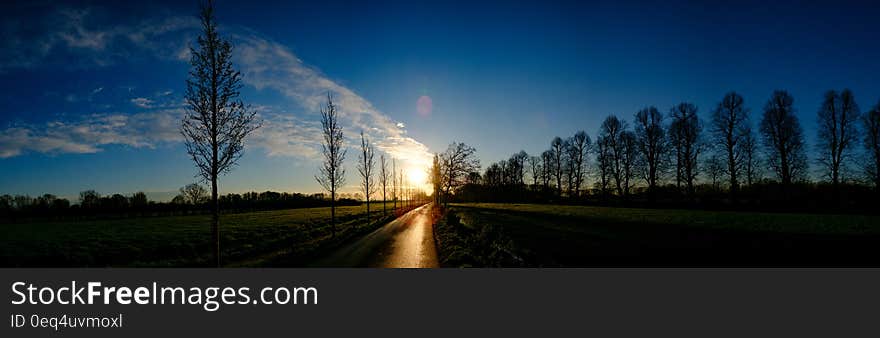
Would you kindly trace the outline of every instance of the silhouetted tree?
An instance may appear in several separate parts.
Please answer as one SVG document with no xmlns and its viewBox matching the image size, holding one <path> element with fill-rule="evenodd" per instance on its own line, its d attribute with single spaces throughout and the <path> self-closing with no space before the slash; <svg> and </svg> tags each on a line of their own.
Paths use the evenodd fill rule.
<svg viewBox="0 0 880 338">
<path fill-rule="evenodd" d="M 372 144 L 365 136 L 362 130 L 360 134 L 361 140 L 361 151 L 359 155 L 359 160 L 357 169 L 361 177 L 361 186 L 364 192 L 366 203 L 366 209 L 367 219 L 369 219 L 370 207 L 370 197 L 375 191 L 375 182 L 373 179 L 375 163 L 374 158 L 374 150 Z"/>
<path fill-rule="evenodd" d="M 85 209 L 96 208 L 100 206 L 101 195 L 94 190 L 86 190 L 79 193 L 79 201 L 80 207 Z M 22 205 L 21 201 L 16 201 L 16 205 Z"/>
<path fill-rule="evenodd" d="M 745 134 L 745 136 L 742 141 L 741 146 L 743 157 L 743 167 L 746 178 L 746 183 L 751 186 L 753 183 L 759 180 L 761 175 L 760 162 L 758 147 L 758 142 L 751 127 L 749 127 Z"/>
<path fill-rule="evenodd" d="M 638 143 L 635 135 L 636 134 L 629 130 L 625 130 L 620 133 L 620 146 L 622 186 L 622 195 L 626 198 L 630 193 L 636 168 L 636 164 L 638 160 Z"/>
<path fill-rule="evenodd" d="M 332 96 L 328 93 L 326 107 L 321 109 L 321 118 L 323 141 L 322 145 L 323 163 L 319 170 L 319 175 L 315 176 L 319 184 L 326 190 L 330 192 L 331 210 L 331 231 L 333 236 L 335 236 L 335 215 L 336 197 L 337 189 L 344 184 L 345 178 L 345 171 L 343 164 L 346 153 L 342 129 L 338 122 L 336 107 L 333 103 Z"/>
<path fill-rule="evenodd" d="M 389 173 L 387 169 L 387 165 L 384 154 L 380 154 L 380 170 L 379 175 L 382 192 L 383 214 L 384 216 L 386 213 L 386 208 L 387 196 L 386 194 L 389 176 Z"/>
<path fill-rule="evenodd" d="M 511 155 L 510 161 L 511 169 L 510 167 L 511 172 L 512 184 L 521 186 L 525 184 L 526 162 L 528 158 L 528 154 L 523 150 Z"/>
<path fill-rule="evenodd" d="M 198 48 L 190 47 L 191 67 L 184 97 L 187 109 L 182 121 L 181 132 L 184 137 L 187 150 L 198 170 L 198 175 L 202 180 L 211 184 L 212 231 L 215 265 L 220 266 L 219 230 L 218 176 L 229 172 L 243 153 L 243 139 L 259 127 L 261 122 L 257 119 L 256 112 L 248 109 L 238 97 L 241 86 L 241 75 L 232 65 L 232 44 L 218 36 L 214 14 L 213 3 L 209 1 L 201 7 L 200 16 L 202 33 L 197 39 Z"/>
<path fill-rule="evenodd" d="M 807 170 L 807 164 L 804 143 L 803 133 L 793 107 L 793 97 L 785 91 L 776 90 L 770 100 L 766 103 L 761 124 L 761 131 L 763 135 L 765 147 L 767 151 L 767 159 L 770 166 L 775 172 L 777 177 L 784 186 L 788 186 L 795 180 L 801 179 Z"/>
<path fill-rule="evenodd" d="M 196 183 L 192 183 L 180 188 L 180 193 L 184 198 L 186 203 L 194 205 L 198 205 L 204 202 L 208 194 L 207 189 L 200 185 Z"/>
<path fill-rule="evenodd" d="M 710 129 L 717 149 L 724 156 L 726 164 L 726 172 L 729 178 L 730 191 L 733 196 L 737 193 L 739 183 L 738 177 L 742 167 L 742 156 L 741 143 L 748 129 L 749 110 L 745 107 L 743 98 L 735 92 L 731 92 L 726 94 L 716 108 L 712 113 Z"/>
<path fill-rule="evenodd" d="M 537 156 L 530 156 L 528 159 L 528 166 L 530 175 L 532 179 L 532 187 L 537 188 L 540 177 L 543 169 L 542 167 L 541 158 Z"/>
<path fill-rule="evenodd" d="M 543 189 L 549 192 L 551 179 L 553 174 L 553 163 L 554 155 L 551 150 L 546 150 L 541 154 L 542 164 L 542 177 Z"/>
<path fill-rule="evenodd" d="M 864 140 L 864 144 L 867 157 L 864 166 L 868 178 L 874 185 L 876 190 L 880 193 L 880 101 L 873 109 L 864 115 L 863 120 L 865 133 Z"/>
<path fill-rule="evenodd" d="M 693 104 L 683 102 L 673 107 L 670 113 L 669 140 L 675 156 L 676 168 L 676 186 L 681 189 L 681 181 L 685 182 L 688 195 L 692 197 L 695 193 L 694 186 L 694 182 L 699 172 L 698 160 L 703 148 L 701 138 L 702 128 L 702 124 L 697 114 L 698 108 Z"/>
<path fill-rule="evenodd" d="M 721 175 L 725 172 L 725 165 L 723 160 L 716 154 L 713 154 L 706 163 L 706 171 L 710 178 L 711 182 L 712 189 L 716 191 L 720 190 L 720 185 L 719 183 Z"/>
<path fill-rule="evenodd" d="M 441 201 L 440 196 L 444 180 L 443 177 L 444 169 L 443 171 L 442 165 L 441 158 L 439 154 L 435 154 L 432 161 L 432 165 L 430 171 L 430 180 L 432 185 L 435 202 L 438 206 Z"/>
<path fill-rule="evenodd" d="M 818 141 L 817 146 L 820 154 L 817 161 L 823 168 L 823 173 L 836 188 L 848 170 L 848 163 L 853 149 L 852 146 L 859 140 L 857 125 L 859 121 L 860 112 L 853 95 L 848 88 L 839 93 L 833 90 L 826 91 L 823 103 L 818 112 Z"/>
<path fill-rule="evenodd" d="M 618 195 L 624 195 L 625 189 L 628 193 L 629 185 L 627 172 L 627 164 L 634 165 L 634 158 L 628 158 L 627 153 L 630 149 L 624 144 L 621 136 L 627 128 L 625 122 L 620 121 L 616 116 L 611 115 L 604 120 L 600 128 L 600 137 L 602 137 L 608 148 L 609 162 L 612 176 L 614 179 Z"/>
<path fill-rule="evenodd" d="M 560 137 L 556 137 L 552 140 L 550 149 L 552 156 L 552 174 L 556 181 L 557 195 L 560 196 L 562 195 L 562 190 L 563 166 L 564 152 L 565 146 L 563 141 Z"/>
<path fill-rule="evenodd" d="M 609 191 L 609 187 L 613 171 L 614 171 L 613 160 L 613 151 L 610 145 L 608 136 L 602 135 L 601 132 L 596 141 L 596 145 L 595 149 L 596 155 L 596 162 L 599 173 L 599 187 L 603 197 L 607 197 Z"/>
<path fill-rule="evenodd" d="M 665 169 L 665 157 L 667 150 L 666 133 L 663 124 L 663 115 L 654 107 L 652 106 L 641 110 L 635 114 L 635 130 L 634 134 L 640 159 L 642 175 L 648 185 L 649 195 L 655 196 L 658 181 Z"/>
<path fill-rule="evenodd" d="M 130 201 L 130 205 L 133 207 L 137 209 L 141 209 L 145 208 L 148 204 L 149 202 L 145 193 L 143 192 L 136 192 L 131 196 Z"/>
<path fill-rule="evenodd" d="M 397 172 L 396 163 L 396 159 L 392 159 L 392 168 L 391 172 L 390 177 L 392 188 L 393 209 L 397 209 L 398 188 L 398 184 L 396 182 L 396 170 Z M 429 177 L 431 177 L 430 173 L 429 172 Z"/>
<path fill-rule="evenodd" d="M 572 137 L 568 139 L 570 167 L 574 192 L 574 196 L 578 195 L 585 179 L 585 169 L 589 154 L 591 151 L 592 141 L 585 131 L 577 131 Z"/>
<path fill-rule="evenodd" d="M 448 206 L 449 197 L 453 189 L 458 187 L 465 183 L 465 177 L 468 173 L 479 170 L 479 161 L 475 155 L 475 149 L 463 143 L 453 142 L 444 153 L 440 155 L 440 160 L 442 171 L 443 187 L 445 198 L 445 202 Z"/>
</svg>

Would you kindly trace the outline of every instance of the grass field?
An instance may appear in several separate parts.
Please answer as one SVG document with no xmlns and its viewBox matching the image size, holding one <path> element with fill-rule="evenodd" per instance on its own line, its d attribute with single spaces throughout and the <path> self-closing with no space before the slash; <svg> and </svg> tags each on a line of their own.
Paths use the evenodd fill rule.
<svg viewBox="0 0 880 338">
<path fill-rule="evenodd" d="M 84 221 L 38 222 L 11 224 L 0 224 L 0 265 L 7 267 L 24 266 L 83 267 L 130 266 L 204 266 L 211 260 L 209 215 L 155 217 Z M 332 239 L 329 225 L 330 208 L 311 208 L 253 212 L 221 215 L 220 223 L 222 256 L 224 264 L 237 265 L 263 265 L 283 259 L 286 264 L 296 264 L 322 248 L 344 240 L 376 225 L 366 224 L 365 206 L 337 207 L 337 236 Z M 381 204 L 371 204 L 372 223 L 381 223 Z"/>
<path fill-rule="evenodd" d="M 582 206 L 477 203 L 452 205 L 451 212 L 457 216 L 457 225 L 445 229 L 458 229 L 459 235 L 448 243 L 459 243 L 454 250 L 439 248 L 450 266 L 464 265 L 581 266 L 880 266 L 880 216 L 788 214 L 596 207 Z M 459 250 L 469 250 L 478 252 L 455 252 Z"/>
</svg>

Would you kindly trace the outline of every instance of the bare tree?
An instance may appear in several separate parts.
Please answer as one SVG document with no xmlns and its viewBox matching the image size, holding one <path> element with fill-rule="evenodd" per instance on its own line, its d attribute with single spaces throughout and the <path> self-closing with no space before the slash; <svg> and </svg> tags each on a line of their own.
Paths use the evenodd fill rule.
<svg viewBox="0 0 880 338">
<path fill-rule="evenodd" d="M 863 120 L 865 133 L 864 142 L 867 158 L 865 165 L 865 171 L 868 177 L 874 184 L 876 191 L 880 193 L 880 101 L 873 109 L 864 115 Z"/>
<path fill-rule="evenodd" d="M 551 179 L 553 174 L 553 161 L 554 155 L 551 150 L 546 150 L 541 154 L 542 164 L 542 186 L 545 191 L 549 191 Z"/>
<path fill-rule="evenodd" d="M 387 195 L 386 195 L 389 177 L 388 169 L 385 157 L 385 154 L 380 154 L 380 170 L 379 175 L 382 192 L 383 214 L 384 216 L 386 213 L 386 209 Z"/>
<path fill-rule="evenodd" d="M 201 7 L 199 17 L 201 21 L 202 33 L 197 40 L 198 47 L 190 47 L 191 59 L 191 68 L 184 97 L 187 110 L 182 120 L 181 132 L 184 137 L 187 151 L 198 169 L 198 177 L 211 184 L 212 237 L 215 265 L 220 266 L 218 176 L 230 172 L 243 152 L 243 139 L 261 125 L 254 111 L 246 107 L 238 97 L 241 86 L 241 74 L 232 66 L 232 44 L 218 35 L 214 14 L 213 3 L 209 1 Z"/>
<path fill-rule="evenodd" d="M 336 232 L 335 223 L 335 214 L 336 196 L 338 188 L 344 184 L 345 180 L 345 171 L 343 164 L 346 153 L 342 128 L 338 123 L 338 119 L 336 107 L 332 101 L 332 97 L 328 92 L 327 101 L 327 105 L 321 109 L 321 120 L 323 140 L 322 147 L 323 162 L 318 175 L 315 177 L 319 184 L 326 190 L 330 192 L 331 216 L 331 232 L 334 237 Z"/>
<path fill-rule="evenodd" d="M 729 178 L 730 191 L 732 195 L 735 195 L 739 187 L 739 183 L 738 178 L 742 168 L 742 164 L 741 160 L 742 154 L 740 146 L 743 139 L 748 128 L 748 120 L 749 110 L 745 108 L 743 98 L 735 92 L 731 92 L 726 94 L 716 108 L 712 113 L 710 130 L 713 135 L 714 142 L 718 150 L 724 157 L 726 161 L 726 172 Z"/>
<path fill-rule="evenodd" d="M 432 161 L 432 165 L 430 171 L 430 179 L 433 189 L 433 195 L 436 203 L 439 205 L 441 201 L 440 196 L 443 184 L 445 181 L 443 177 L 444 171 L 442 167 L 442 162 L 441 158 L 439 154 L 435 154 Z"/>
<path fill-rule="evenodd" d="M 442 170 L 443 186 L 445 202 L 447 206 L 453 189 L 465 183 L 465 179 L 467 174 L 474 171 L 478 171 L 480 168 L 479 160 L 475 157 L 475 149 L 463 143 L 453 142 L 444 153 L 440 155 L 440 161 Z"/>
<path fill-rule="evenodd" d="M 697 114 L 698 108 L 693 104 L 684 102 L 672 107 L 670 114 L 671 122 L 669 128 L 669 135 L 670 145 L 673 149 L 676 163 L 676 183 L 677 187 L 681 188 L 681 182 L 685 182 L 687 194 L 692 197 L 695 193 L 694 182 L 699 172 L 698 159 L 702 151 L 701 132 L 702 134 L 702 124 Z"/>
<path fill-rule="evenodd" d="M 563 140 L 559 137 L 555 137 L 552 141 L 550 150 L 552 155 L 552 173 L 556 180 L 557 195 L 560 196 L 562 195 L 562 190 L 563 162 L 565 147 Z"/>
<path fill-rule="evenodd" d="M 620 133 L 620 139 L 619 146 L 620 150 L 619 154 L 620 158 L 620 165 L 622 181 L 622 194 L 625 198 L 629 196 L 632 185 L 632 181 L 634 177 L 639 154 L 637 136 L 636 138 L 635 133 L 629 130 L 625 130 Z"/>
<path fill-rule="evenodd" d="M 541 176 L 542 171 L 542 167 L 541 158 L 537 156 L 531 156 L 528 158 L 529 172 L 532 179 L 532 186 L 534 190 L 538 187 L 538 183 Z"/>
<path fill-rule="evenodd" d="M 652 106 L 641 110 L 635 114 L 635 133 L 636 143 L 642 166 L 642 175 L 648 185 L 648 189 L 652 197 L 655 195 L 658 180 L 665 169 L 665 157 L 667 149 L 666 136 L 666 132 L 663 125 L 663 115 L 654 107 Z"/>
<path fill-rule="evenodd" d="M 743 166 L 744 172 L 746 176 L 746 183 L 750 186 L 756 181 L 760 179 L 761 172 L 762 172 L 759 166 L 761 161 L 759 157 L 758 146 L 758 142 L 751 127 L 749 127 L 742 142 Z"/>
<path fill-rule="evenodd" d="M 179 189 L 180 193 L 184 198 L 186 203 L 197 205 L 202 203 L 205 201 L 207 194 L 207 189 L 200 185 L 196 183 L 191 183 Z"/>
<path fill-rule="evenodd" d="M 766 103 L 761 124 L 761 131 L 763 135 L 765 147 L 767 151 L 767 159 L 770 166 L 775 172 L 778 178 L 784 186 L 788 186 L 795 180 L 801 179 L 806 174 L 807 166 L 803 133 L 793 107 L 793 98 L 788 92 L 777 90 L 773 94 L 770 100 Z"/>
<path fill-rule="evenodd" d="M 833 90 L 826 92 L 823 102 L 817 114 L 818 128 L 818 141 L 817 146 L 820 154 L 817 162 L 823 167 L 824 175 L 829 178 L 834 186 L 838 186 L 848 170 L 847 164 L 850 159 L 854 144 L 859 141 L 857 125 L 859 121 L 860 112 L 853 95 L 848 88 L 839 93 Z"/>
<path fill-rule="evenodd" d="M 570 150 L 571 167 L 572 173 L 571 173 L 574 192 L 575 196 L 579 195 L 580 191 L 585 179 L 585 169 L 589 154 L 591 151 L 592 141 L 585 131 L 577 131 L 568 141 Z"/>
<path fill-rule="evenodd" d="M 392 189 L 393 209 L 395 210 L 397 209 L 398 187 L 398 185 L 396 179 L 396 170 L 397 172 L 396 163 L 396 159 L 392 159 L 392 168 L 390 176 L 391 183 L 392 185 Z"/>
<path fill-rule="evenodd" d="M 357 169 L 361 177 L 361 186 L 365 194 L 367 219 L 370 220 L 370 197 L 375 191 L 375 182 L 373 179 L 375 163 L 374 158 L 374 148 L 361 130 L 360 136 L 361 138 L 361 152 L 359 155 L 359 160 Z"/>
<path fill-rule="evenodd" d="M 512 184 L 516 185 L 521 186 L 525 184 L 525 168 L 526 162 L 528 158 L 528 154 L 523 150 L 511 155 L 510 161 L 512 165 L 511 171 Z"/>
<path fill-rule="evenodd" d="M 604 146 L 608 148 L 604 150 L 608 151 L 608 166 L 615 183 L 618 195 L 624 196 L 625 188 L 627 193 L 629 188 L 627 170 L 625 161 L 630 160 L 626 155 L 628 149 L 622 140 L 621 135 L 627 128 L 626 124 L 615 116 L 611 115 L 604 120 L 600 128 L 600 136 L 605 143 Z"/>
<path fill-rule="evenodd" d="M 613 162 L 612 164 L 613 155 L 608 136 L 600 134 L 596 141 L 596 145 L 595 149 L 596 153 L 596 162 L 599 172 L 599 186 L 604 199 L 609 193 L 609 187 L 613 170 Z"/>
<path fill-rule="evenodd" d="M 721 177 L 725 170 L 725 165 L 722 159 L 716 154 L 710 157 L 706 164 L 706 171 L 710 178 L 712 183 L 712 189 L 717 191 L 720 190 L 720 186 L 719 182 Z"/>
</svg>

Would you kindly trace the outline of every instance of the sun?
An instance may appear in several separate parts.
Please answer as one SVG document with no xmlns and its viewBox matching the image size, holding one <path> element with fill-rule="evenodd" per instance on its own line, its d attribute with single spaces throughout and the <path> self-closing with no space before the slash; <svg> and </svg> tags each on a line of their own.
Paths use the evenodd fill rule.
<svg viewBox="0 0 880 338">
<path fill-rule="evenodd" d="M 407 175 L 408 183 L 418 186 L 423 185 L 427 183 L 427 174 L 425 168 L 420 168 L 410 167 L 407 171 Z"/>
</svg>

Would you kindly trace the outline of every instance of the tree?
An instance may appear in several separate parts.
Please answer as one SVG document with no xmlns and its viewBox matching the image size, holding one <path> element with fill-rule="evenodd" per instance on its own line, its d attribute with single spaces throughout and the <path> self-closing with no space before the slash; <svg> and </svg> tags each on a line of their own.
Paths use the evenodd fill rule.
<svg viewBox="0 0 880 338">
<path fill-rule="evenodd" d="M 749 110 L 745 108 L 743 98 L 735 92 L 731 92 L 726 94 L 713 112 L 711 118 L 711 132 L 717 149 L 724 157 L 726 161 L 726 172 L 729 178 L 729 182 L 731 195 L 735 195 L 738 189 L 739 182 L 738 177 L 742 167 L 741 157 L 742 153 L 740 146 L 743 139 L 748 128 L 748 120 Z"/>
<path fill-rule="evenodd" d="M 141 209 L 147 206 L 149 202 L 147 197 L 145 193 L 143 192 L 135 192 L 130 199 L 130 205 L 135 208 L 137 209 Z"/>
<path fill-rule="evenodd" d="M 649 191 L 653 199 L 656 189 L 658 180 L 664 170 L 665 164 L 665 154 L 667 150 L 666 135 L 663 124 L 663 115 L 654 107 L 652 106 L 641 110 L 635 114 L 635 131 L 634 135 L 642 167 L 642 175 L 648 185 Z"/>
<path fill-rule="evenodd" d="M 564 151 L 565 147 L 563 140 L 559 137 L 555 137 L 552 141 L 550 150 L 552 155 L 552 173 L 556 180 L 557 195 L 560 196 L 562 195 L 562 186 L 563 164 Z"/>
<path fill-rule="evenodd" d="M 624 162 L 631 159 L 627 157 L 628 146 L 624 144 L 621 136 L 627 128 L 626 123 L 621 121 L 615 116 L 610 114 L 603 122 L 600 128 L 600 137 L 603 138 L 608 156 L 606 160 L 612 177 L 613 177 L 618 195 L 624 195 L 624 186 L 627 192 L 629 188 L 628 179 L 629 177 L 626 172 L 627 168 Z"/>
<path fill-rule="evenodd" d="M 453 189 L 458 187 L 465 183 L 464 179 L 467 174 L 474 171 L 478 171 L 480 166 L 479 161 L 475 155 L 475 149 L 463 143 L 457 142 L 452 142 L 444 153 L 440 155 L 440 168 L 442 168 L 443 187 L 446 206 L 448 206 L 449 197 Z"/>
<path fill-rule="evenodd" d="M 80 207 L 85 209 L 96 208 L 100 206 L 101 195 L 94 190 L 88 190 L 80 192 L 79 197 Z M 16 205 L 20 207 L 20 203 L 16 200 Z"/>
<path fill-rule="evenodd" d="M 541 158 L 537 156 L 528 156 L 528 164 L 530 176 L 532 179 L 532 187 L 537 189 L 539 180 L 541 176 L 542 170 Z"/>
<path fill-rule="evenodd" d="M 712 155 L 706 164 L 706 171 L 711 179 L 712 185 L 712 189 L 716 191 L 720 189 L 719 182 L 720 178 L 723 173 L 725 169 L 725 165 L 722 159 L 716 154 Z"/>
<path fill-rule="evenodd" d="M 207 189 L 200 185 L 196 183 L 192 183 L 180 188 L 180 195 L 184 197 L 186 203 L 194 205 L 198 205 L 204 202 L 207 196 Z"/>
<path fill-rule="evenodd" d="M 759 167 L 760 160 L 758 152 L 758 142 L 751 127 L 749 127 L 742 142 L 743 160 L 743 166 L 747 185 L 751 185 L 759 179 L 760 173 L 761 171 Z"/>
<path fill-rule="evenodd" d="M 578 195 L 585 179 L 585 165 L 588 160 L 589 152 L 591 151 L 592 141 L 585 131 L 578 131 L 568 140 L 569 150 L 569 158 L 571 162 L 570 168 L 571 172 L 574 194 Z"/>
<path fill-rule="evenodd" d="M 801 178 L 806 174 L 807 166 L 803 133 L 793 107 L 793 97 L 785 91 L 776 90 L 770 100 L 766 103 L 761 124 L 761 129 L 767 154 L 767 159 L 770 166 L 775 172 L 777 177 L 785 187 L 789 185 L 794 181 Z"/>
<path fill-rule="evenodd" d="M 383 210 L 383 215 L 387 214 L 386 213 L 386 208 L 387 196 L 386 194 L 389 177 L 389 173 L 387 169 L 387 165 L 385 155 L 381 153 L 380 158 L 380 170 L 379 175 L 382 192 Z"/>
<path fill-rule="evenodd" d="M 599 186 L 603 196 L 603 198 L 608 196 L 609 188 L 613 170 L 613 166 L 612 162 L 613 156 L 608 136 L 604 135 L 600 135 L 596 141 L 596 162 L 599 172 Z"/>
<path fill-rule="evenodd" d="M 680 188 L 682 182 L 685 182 L 687 194 L 692 197 L 695 193 L 694 182 L 699 172 L 698 159 L 702 151 L 701 132 L 702 134 L 702 124 L 697 114 L 698 109 L 694 104 L 683 102 L 672 108 L 670 112 L 669 141 L 670 145 L 675 156 L 676 168 L 676 185 Z"/>
<path fill-rule="evenodd" d="M 357 169 L 361 177 L 361 186 L 364 192 L 367 209 L 367 218 L 369 221 L 370 205 L 370 197 L 375 191 L 375 183 L 373 179 L 375 163 L 374 160 L 374 150 L 372 145 L 368 139 L 364 135 L 363 131 L 361 131 L 361 152 L 359 155 L 359 160 Z"/>
<path fill-rule="evenodd" d="M 390 178 L 392 186 L 392 190 L 393 208 L 395 211 L 397 208 L 398 189 L 398 185 L 396 182 L 396 159 L 392 159 L 392 169 L 390 174 Z"/>
<path fill-rule="evenodd" d="M 818 141 L 817 145 L 820 156 L 816 161 L 823 167 L 824 175 L 829 178 L 834 186 L 838 186 L 843 176 L 847 171 L 853 145 L 858 142 L 858 125 L 860 112 L 853 95 L 848 88 L 839 93 L 833 90 L 826 92 L 823 102 L 817 114 L 818 130 Z"/>
<path fill-rule="evenodd" d="M 212 230 L 215 265 L 220 266 L 218 176 L 230 172 L 243 152 L 243 139 L 260 126 L 261 122 L 257 119 L 256 112 L 247 108 L 239 98 L 241 83 L 241 74 L 232 66 L 232 44 L 218 35 L 214 15 L 213 3 L 209 1 L 201 7 L 200 16 L 202 33 L 197 40 L 198 48 L 190 47 L 191 59 L 191 68 L 184 97 L 187 110 L 182 121 L 181 132 L 184 137 L 187 150 L 198 170 L 198 177 L 211 184 Z"/>
<path fill-rule="evenodd" d="M 430 180 L 432 185 L 435 202 L 438 206 L 441 203 L 440 196 L 443 184 L 445 181 L 443 178 L 443 171 L 442 165 L 441 158 L 439 154 L 435 154 L 432 161 L 432 165 L 430 169 Z"/>
<path fill-rule="evenodd" d="M 541 154 L 542 164 L 542 177 L 543 188 L 546 192 L 549 190 L 553 169 L 553 159 L 554 155 L 551 150 L 546 150 Z"/>
<path fill-rule="evenodd" d="M 336 107 L 332 100 L 332 96 L 328 93 L 326 107 L 321 109 L 321 120 L 323 140 L 322 147 L 323 163 L 319 170 L 319 174 L 314 177 L 325 190 L 330 192 L 331 218 L 331 231 L 333 236 L 335 236 L 335 209 L 337 189 L 345 183 L 345 171 L 343 164 L 347 150 L 344 149 L 344 141 L 342 128 L 338 123 L 338 119 Z"/>
<path fill-rule="evenodd" d="M 622 194 L 625 198 L 629 195 L 632 185 L 632 181 L 638 158 L 638 142 L 634 132 L 629 130 L 625 130 L 620 133 L 620 141 L 619 145 L 620 149 L 620 167 L 622 179 Z"/>
<path fill-rule="evenodd" d="M 865 133 L 864 142 L 867 158 L 865 165 L 865 171 L 868 177 L 874 184 L 876 191 L 880 193 L 880 101 L 873 109 L 864 115 L 863 120 Z"/>
<path fill-rule="evenodd" d="M 523 150 L 522 150 L 512 155 L 510 159 L 512 184 L 521 186 L 525 184 L 526 162 L 528 158 L 528 154 Z"/>
</svg>

